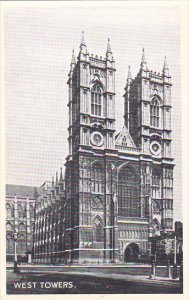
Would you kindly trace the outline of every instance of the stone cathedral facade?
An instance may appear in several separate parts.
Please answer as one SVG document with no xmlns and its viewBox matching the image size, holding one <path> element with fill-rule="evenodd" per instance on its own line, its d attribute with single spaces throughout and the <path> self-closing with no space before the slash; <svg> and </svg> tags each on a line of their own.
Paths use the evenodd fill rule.
<svg viewBox="0 0 189 300">
<path fill-rule="evenodd" d="M 173 171 L 174 165 L 171 150 L 171 78 L 165 58 L 162 74 L 148 70 L 144 49 L 138 74 L 132 79 L 130 67 L 125 88 L 123 111 L 124 121 L 122 131 L 116 134 L 115 123 L 115 114 L 116 96 L 115 77 L 116 69 L 110 42 L 108 44 L 105 58 L 89 54 L 85 40 L 83 35 L 81 42 L 79 54 L 76 60 L 73 52 L 68 82 L 69 92 L 69 126 L 68 130 L 69 154 L 66 159 L 65 168 L 64 191 L 57 178 L 57 188 L 53 185 L 43 197 L 39 199 L 36 208 L 44 202 L 43 209 L 36 214 L 36 225 L 47 213 L 48 203 L 56 203 L 56 197 L 60 207 L 56 211 L 61 211 L 59 236 L 55 238 L 59 248 L 56 254 L 55 248 L 49 247 L 44 256 L 40 246 L 49 243 L 48 239 L 40 240 L 44 226 L 35 231 L 34 240 L 34 257 L 40 259 L 37 261 L 50 261 L 50 256 L 56 257 L 57 261 L 82 262 L 94 261 L 105 262 L 119 262 L 134 261 L 142 257 L 148 256 L 157 251 L 157 240 L 163 235 L 173 232 Z M 53 235 L 51 240 L 53 244 Z"/>
</svg>

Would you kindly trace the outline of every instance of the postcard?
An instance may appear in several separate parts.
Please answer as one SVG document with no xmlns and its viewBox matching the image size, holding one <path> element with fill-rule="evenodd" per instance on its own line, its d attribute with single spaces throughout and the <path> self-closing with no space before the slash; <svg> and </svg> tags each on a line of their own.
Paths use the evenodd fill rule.
<svg viewBox="0 0 189 300">
<path fill-rule="evenodd" d="M 2 103 L 1 107 L 2 165 L 1 171 L 2 201 L 1 237 L 2 251 L 2 299 L 14 299 L 18 297 L 66 297 L 70 295 L 78 297 L 125 297 L 141 299 L 144 295 L 150 298 L 160 295 L 177 299 L 187 297 L 188 262 L 185 238 L 187 234 L 187 164 L 188 139 L 187 134 L 187 87 L 184 91 L 188 74 L 187 33 L 187 1 L 18 1 L 3 1 L 1 6 L 2 36 Z"/>
</svg>

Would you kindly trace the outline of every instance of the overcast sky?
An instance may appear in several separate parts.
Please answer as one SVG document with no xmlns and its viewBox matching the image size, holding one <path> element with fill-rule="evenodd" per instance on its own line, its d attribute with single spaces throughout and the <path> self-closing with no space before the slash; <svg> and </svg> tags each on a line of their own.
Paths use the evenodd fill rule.
<svg viewBox="0 0 189 300">
<path fill-rule="evenodd" d="M 76 55 L 78 54 L 82 31 L 85 30 L 85 38 L 89 52 L 104 57 L 106 50 L 108 37 L 110 39 L 116 65 L 116 128 L 119 132 L 123 125 L 123 96 L 129 64 L 134 78 L 139 69 L 143 46 L 145 51 L 148 68 L 153 71 L 162 72 L 164 56 L 166 55 L 172 78 L 172 126 L 173 132 L 172 153 L 176 163 L 175 170 L 174 192 L 175 204 L 175 219 L 181 219 L 181 132 L 180 61 L 180 29 L 179 10 L 177 6 L 165 7 L 143 7 L 138 5 L 134 7 L 105 8 L 101 7 L 85 8 L 74 7 L 40 8 L 9 8 L 5 10 L 5 63 L 6 75 L 5 79 L 6 89 L 6 182 L 13 184 L 34 185 L 39 186 L 46 180 L 50 180 L 65 162 L 65 158 L 68 153 L 67 137 L 68 117 L 68 89 L 67 82 L 72 50 L 74 46 Z"/>
</svg>

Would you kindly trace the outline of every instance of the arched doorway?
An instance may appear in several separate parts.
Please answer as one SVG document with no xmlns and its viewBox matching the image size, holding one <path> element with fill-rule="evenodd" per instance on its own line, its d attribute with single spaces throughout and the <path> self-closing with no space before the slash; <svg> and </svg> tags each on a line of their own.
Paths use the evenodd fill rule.
<svg viewBox="0 0 189 300">
<path fill-rule="evenodd" d="M 139 247 L 138 244 L 134 243 L 132 243 L 128 245 L 125 250 L 124 255 L 124 261 L 127 262 L 137 262 L 138 260 L 139 251 Z"/>
</svg>

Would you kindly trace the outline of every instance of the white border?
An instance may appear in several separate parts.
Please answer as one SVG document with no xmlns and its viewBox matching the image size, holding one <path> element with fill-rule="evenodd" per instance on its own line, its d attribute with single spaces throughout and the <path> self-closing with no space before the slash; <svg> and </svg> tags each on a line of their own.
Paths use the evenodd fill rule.
<svg viewBox="0 0 189 300">
<path fill-rule="evenodd" d="M 182 35 L 181 48 L 182 59 L 181 63 L 182 67 L 182 138 L 183 143 L 182 147 L 184 152 L 182 153 L 183 159 L 183 192 L 184 240 L 184 294 L 168 294 L 164 295 L 160 294 L 152 295 L 135 295 L 125 294 L 121 295 L 117 294 L 113 295 L 90 295 L 90 299 L 102 298 L 113 299 L 123 299 L 127 298 L 131 299 L 140 299 L 144 297 L 150 299 L 159 299 L 159 297 L 169 299 L 189 299 L 188 286 L 189 279 L 188 256 L 189 251 L 188 246 L 188 228 L 189 224 L 188 219 L 188 212 L 189 208 L 188 203 L 188 180 L 189 176 L 188 167 L 188 157 L 189 153 L 188 144 L 188 130 L 189 126 L 188 121 L 189 116 L 188 113 L 188 65 L 188 31 L 189 9 L 189 4 L 187 0 L 173 1 L 160 1 L 150 0 L 152 1 L 1 1 L 0 5 L 1 13 L 1 95 L 1 106 L 0 117 L 1 130 L 0 134 L 1 142 L 1 166 L 0 173 L 1 187 L 0 191 L 1 203 L 1 234 L 0 253 L 1 257 L 0 261 L 1 265 L 0 279 L 1 289 L 1 299 L 40 299 L 44 298 L 44 295 L 6 295 L 6 277 L 5 248 L 4 244 L 5 238 L 5 207 L 4 203 L 5 195 L 5 153 L 4 106 L 4 86 L 3 82 L 4 72 L 3 45 L 4 32 L 3 29 L 3 21 L 4 9 L 10 7 L 82 7 L 131 7 L 140 5 L 150 7 L 161 7 L 178 6 L 178 10 L 180 10 L 181 18 Z M 56 299 L 69 298 L 88 299 L 89 295 L 49 295 L 45 294 L 46 299 Z"/>
</svg>

